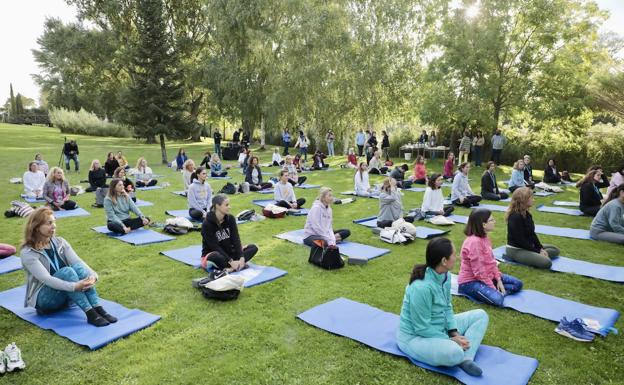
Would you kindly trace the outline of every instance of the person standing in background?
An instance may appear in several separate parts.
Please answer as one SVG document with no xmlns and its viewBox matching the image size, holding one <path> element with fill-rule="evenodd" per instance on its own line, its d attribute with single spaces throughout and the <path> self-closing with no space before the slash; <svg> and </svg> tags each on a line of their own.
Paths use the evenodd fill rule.
<svg viewBox="0 0 624 385">
<path fill-rule="evenodd" d="M 289 130 L 286 128 L 283 133 L 282 136 L 283 143 L 284 147 L 284 150 L 283 155 L 285 156 L 289 155 L 289 154 L 288 150 L 291 142 L 291 137 L 289 133 Z"/>
<path fill-rule="evenodd" d="M 361 157 L 363 156 L 363 152 L 364 146 L 366 142 L 366 137 L 362 129 L 360 129 L 358 133 L 357 132 L 355 140 L 358 150 L 358 156 Z"/>
<path fill-rule="evenodd" d="M 483 148 L 485 143 L 485 139 L 481 131 L 479 130 L 476 135 L 473 139 L 472 143 L 473 151 L 473 159 L 476 167 L 481 167 L 483 151 Z"/>
<path fill-rule="evenodd" d="M 431 135 L 430 133 L 429 138 L 428 146 L 431 148 L 435 148 L 437 145 L 437 137 L 435 131 L 431 131 Z M 436 151 L 431 151 L 430 154 L 430 159 L 432 160 L 436 159 Z"/>
<path fill-rule="evenodd" d="M 222 157 L 221 150 L 221 144 L 222 136 L 218 129 L 215 129 L 215 131 L 213 135 L 214 145 L 214 152 L 220 157 Z"/>
<path fill-rule="evenodd" d="M 243 128 L 240 128 L 234 132 L 233 135 L 232 142 L 236 145 L 238 145 L 240 142 L 240 137 L 242 129 Z"/>
<path fill-rule="evenodd" d="M 330 129 L 326 135 L 326 139 L 328 151 L 328 156 L 332 157 L 335 156 L 334 149 L 334 147 L 335 135 L 331 129 Z"/>
<path fill-rule="evenodd" d="M 502 134 L 500 129 L 497 129 L 495 133 L 491 138 L 492 152 L 491 158 L 490 160 L 494 161 L 498 165 L 502 164 L 500 162 L 502 151 L 507 140 Z"/>
<path fill-rule="evenodd" d="M 382 143 L 381 145 L 382 151 L 386 161 L 390 161 L 389 151 L 390 145 L 389 141 L 389 137 L 386 131 L 382 131 Z"/>
<path fill-rule="evenodd" d="M 459 149 L 458 160 L 458 164 L 467 163 L 471 148 L 472 140 L 469 135 L 470 135 L 469 131 L 465 130 L 463 136 L 460 140 L 459 146 L 458 151 Z"/>
</svg>

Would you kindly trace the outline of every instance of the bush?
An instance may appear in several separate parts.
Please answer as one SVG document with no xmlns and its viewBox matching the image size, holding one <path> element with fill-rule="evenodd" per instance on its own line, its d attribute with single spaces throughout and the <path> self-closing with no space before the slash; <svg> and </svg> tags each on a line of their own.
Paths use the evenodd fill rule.
<svg viewBox="0 0 624 385">
<path fill-rule="evenodd" d="M 96 115 L 82 109 L 77 112 L 62 108 L 50 110 L 49 114 L 51 123 L 60 129 L 62 133 L 73 134 L 78 134 L 96 136 L 131 137 L 131 130 L 128 126 L 99 119 Z"/>
</svg>

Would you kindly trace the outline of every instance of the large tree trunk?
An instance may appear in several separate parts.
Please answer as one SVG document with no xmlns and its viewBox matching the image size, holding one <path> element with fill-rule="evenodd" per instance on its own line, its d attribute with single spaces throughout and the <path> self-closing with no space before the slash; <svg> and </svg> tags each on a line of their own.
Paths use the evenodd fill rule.
<svg viewBox="0 0 624 385">
<path fill-rule="evenodd" d="M 165 138 L 164 134 L 161 133 L 159 136 L 160 144 L 162 159 L 162 164 L 168 165 L 168 163 L 165 142 Z"/>
<path fill-rule="evenodd" d="M 204 95 L 202 91 L 197 98 L 191 101 L 190 116 L 192 122 L 196 123 L 198 116 L 202 99 Z M 201 142 L 201 135 L 203 127 L 199 124 L 195 124 L 195 129 L 192 134 L 192 140 L 196 142 Z"/>
<path fill-rule="evenodd" d="M 260 119 L 260 149 L 263 150 L 265 149 L 266 132 L 265 129 L 265 120 L 261 114 Z"/>
</svg>

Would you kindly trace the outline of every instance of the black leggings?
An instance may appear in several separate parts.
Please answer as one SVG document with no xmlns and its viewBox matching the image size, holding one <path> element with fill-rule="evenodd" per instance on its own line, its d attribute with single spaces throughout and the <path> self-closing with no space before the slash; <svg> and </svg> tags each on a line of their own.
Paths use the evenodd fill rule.
<svg viewBox="0 0 624 385">
<path fill-rule="evenodd" d="M 602 206 L 581 206 L 580 209 L 583 213 L 584 214 L 588 216 L 592 216 L 592 217 L 596 216 L 601 207 Z"/>
<path fill-rule="evenodd" d="M 266 189 L 270 189 L 272 186 L 272 184 L 270 183 L 262 183 L 257 185 L 251 184 L 249 184 L 250 191 L 258 191 Z"/>
<path fill-rule="evenodd" d="M 480 201 L 483 199 L 480 196 L 472 195 L 466 197 L 465 198 L 463 202 L 464 203 L 460 203 L 459 199 L 456 199 L 453 203 L 453 204 L 466 207 L 469 208 L 473 206 L 478 206 Z"/>
<path fill-rule="evenodd" d="M 425 182 L 427 182 L 425 178 L 421 178 L 423 179 L 417 179 L 413 180 L 413 183 L 416 184 L 421 184 L 423 185 L 427 183 Z"/>
<path fill-rule="evenodd" d="M 313 242 L 316 240 L 323 240 L 324 238 L 318 235 L 311 235 L 303 240 L 304 244 L 311 247 L 319 247 Z M 346 229 L 340 229 L 338 230 L 333 230 L 334 234 L 339 234 L 341 239 L 342 240 L 343 240 L 349 237 L 351 233 L 350 230 Z"/>
<path fill-rule="evenodd" d="M 295 181 L 292 179 L 288 179 L 288 182 L 292 185 L 294 186 L 303 184 L 307 179 L 307 177 L 305 176 L 299 176 L 297 181 Z"/>
<path fill-rule="evenodd" d="M 60 209 L 69 210 L 73 210 L 77 207 L 76 202 L 75 202 L 71 200 L 67 200 L 59 207 L 56 206 L 52 204 L 51 203 L 50 208 L 54 211 L 59 211 Z"/>
<path fill-rule="evenodd" d="M 450 216 L 454 210 L 454 207 L 449 205 L 450 206 L 444 206 L 443 211 L 445 213 L 441 214 L 446 217 L 446 216 Z M 438 212 L 430 211 L 428 211 L 424 214 L 428 216 L 433 216 L 440 215 Z"/>
<path fill-rule="evenodd" d="M 276 206 L 283 207 L 289 209 L 291 209 L 292 208 L 289 202 L 285 201 L 286 200 L 282 200 L 278 202 L 277 201 Z M 300 198 L 296 200 L 297 207 L 296 208 L 298 209 L 302 207 L 305 203 L 306 202 L 305 198 Z"/>
<path fill-rule="evenodd" d="M 495 194 L 495 193 L 490 192 L 482 191 L 481 194 L 483 198 L 487 200 L 498 201 L 502 199 L 506 199 L 508 198 L 508 194 L 504 193 Z"/>
<path fill-rule="evenodd" d="M 149 187 L 154 186 L 156 185 L 158 181 L 155 179 L 153 179 L 146 183 L 142 181 L 137 181 L 136 184 L 137 187 Z"/>
<path fill-rule="evenodd" d="M 374 168 L 369 171 L 369 174 L 373 174 L 378 175 L 384 174 L 388 171 L 388 167 L 384 167 L 386 166 L 379 168 Z"/>
<path fill-rule="evenodd" d="M 92 185 L 91 185 L 85 189 L 85 192 L 95 192 L 98 188 L 98 186 Z"/>
<path fill-rule="evenodd" d="M 135 218 L 129 218 L 122 220 L 123 224 L 131 229 L 131 230 L 135 230 L 144 226 L 141 218 L 137 217 Z M 107 223 L 107 227 L 109 231 L 120 234 L 125 234 L 123 227 L 117 223 L 109 221 Z"/>
<path fill-rule="evenodd" d="M 190 208 L 189 211 L 189 216 L 194 219 L 197 220 L 202 220 L 203 218 L 203 211 L 192 208 Z"/>
<path fill-rule="evenodd" d="M 207 254 L 207 260 L 211 262 L 216 265 L 218 269 L 222 270 L 230 267 L 229 262 L 233 259 L 230 255 L 225 255 L 217 251 L 214 251 Z M 246 262 L 250 261 L 255 255 L 258 251 L 257 245 L 251 244 L 244 247 L 242 251 L 242 256 Z"/>
</svg>

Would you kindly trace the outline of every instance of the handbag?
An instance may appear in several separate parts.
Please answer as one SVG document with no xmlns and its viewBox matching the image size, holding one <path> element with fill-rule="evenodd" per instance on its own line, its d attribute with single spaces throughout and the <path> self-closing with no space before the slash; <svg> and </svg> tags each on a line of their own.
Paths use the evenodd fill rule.
<svg viewBox="0 0 624 385">
<path fill-rule="evenodd" d="M 327 270 L 338 269 L 344 267 L 344 261 L 340 255 L 339 249 L 336 246 L 335 248 L 315 246 L 311 248 L 308 262 L 315 265 Z"/>
<path fill-rule="evenodd" d="M 397 244 L 406 244 L 411 242 L 415 239 L 410 233 L 403 232 L 399 229 L 395 228 L 385 228 L 380 231 L 380 239 L 386 243 Z"/>
</svg>

